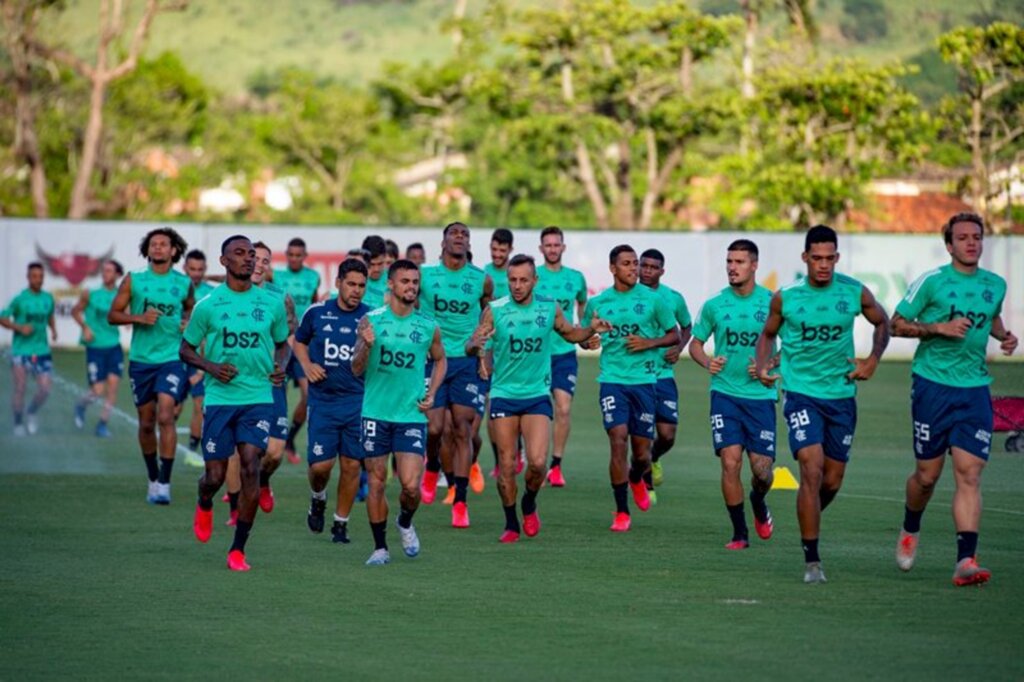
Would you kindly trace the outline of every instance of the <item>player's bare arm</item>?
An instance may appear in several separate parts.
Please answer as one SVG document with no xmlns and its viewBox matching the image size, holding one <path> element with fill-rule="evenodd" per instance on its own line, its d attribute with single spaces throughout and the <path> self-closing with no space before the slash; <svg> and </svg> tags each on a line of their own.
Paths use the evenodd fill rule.
<svg viewBox="0 0 1024 682">
<path fill-rule="evenodd" d="M 375 340 L 375 333 L 372 325 L 365 316 L 360 321 L 357 330 L 357 340 L 352 360 L 352 371 L 355 376 L 363 376 L 366 369 L 369 357 L 369 353 Z"/>
<path fill-rule="evenodd" d="M 676 363 L 692 337 L 692 324 L 684 327 L 679 327 L 679 343 L 668 348 L 663 355 L 664 360 L 672 365 Z"/>
<path fill-rule="evenodd" d="M 970 328 L 972 323 L 967 317 L 960 317 L 940 323 L 927 324 L 922 322 L 908 320 L 897 312 L 891 319 L 891 334 L 897 337 L 926 339 L 936 337 L 944 337 L 954 339 L 963 339 Z"/>
<path fill-rule="evenodd" d="M 19 335 L 26 336 L 32 334 L 35 328 L 30 324 L 26 324 L 20 325 L 14 322 L 13 318 L 5 317 L 0 317 L 0 327 L 8 329 Z"/>
<path fill-rule="evenodd" d="M 726 357 L 722 355 L 712 357 L 708 355 L 704 347 L 705 342 L 693 337 L 689 344 L 689 353 L 694 362 L 706 370 L 712 375 L 718 374 L 724 367 L 727 361 Z"/>
<path fill-rule="evenodd" d="M 191 366 L 199 368 L 222 383 L 229 383 L 238 373 L 237 368 L 230 363 L 214 363 L 208 360 L 199 353 L 196 347 L 191 345 L 183 338 L 179 347 L 179 356 L 181 361 Z"/>
<path fill-rule="evenodd" d="M 1001 315 L 997 315 L 992 322 L 991 333 L 991 337 L 1000 342 L 1000 348 L 1004 355 L 1010 356 L 1017 349 L 1018 343 L 1018 338 L 1010 331 L 1006 329 L 1003 321 Z"/>
<path fill-rule="evenodd" d="M 465 350 L 468 356 L 483 356 L 486 343 L 494 334 L 493 314 L 489 306 L 483 310 L 477 327 L 470 338 L 465 345 Z"/>
<path fill-rule="evenodd" d="M 274 370 L 270 375 L 270 380 L 275 387 L 282 386 L 286 380 L 286 368 L 291 358 L 292 352 L 291 347 L 286 340 L 275 344 L 274 363 Z"/>
<path fill-rule="evenodd" d="M 870 379 L 876 370 L 879 362 L 890 340 L 889 318 L 884 308 L 880 305 L 867 287 L 862 287 L 861 302 L 861 313 L 874 327 L 872 349 L 868 357 L 864 359 L 850 358 L 850 362 L 854 365 L 854 369 L 846 375 L 848 379 L 861 381 Z"/>
<path fill-rule="evenodd" d="M 434 398 L 447 372 L 447 362 L 441 338 L 440 329 L 435 327 L 432 343 L 429 352 L 430 358 L 433 362 L 429 384 L 426 393 L 418 403 L 418 409 L 425 414 L 433 408 Z"/>
<path fill-rule="evenodd" d="M 51 312 L 49 316 L 48 323 L 49 328 L 51 333 L 51 341 L 56 342 L 58 338 L 58 333 L 56 323 L 56 319 L 55 312 Z"/>
<path fill-rule="evenodd" d="M 299 324 L 299 321 L 296 314 L 294 302 L 290 294 L 286 294 L 285 297 L 284 302 L 287 318 L 287 322 L 289 331 L 289 335 L 293 335 Z"/>
<path fill-rule="evenodd" d="M 84 316 L 84 312 L 90 299 L 90 290 L 84 289 L 71 312 L 71 316 L 82 330 L 82 337 L 85 342 L 91 342 L 94 338 L 93 332 L 86 322 Z"/>
<path fill-rule="evenodd" d="M 572 343 L 581 343 L 588 340 L 596 334 L 606 333 L 612 330 L 611 323 L 598 317 L 596 309 L 585 328 L 571 323 L 565 316 L 560 307 L 555 306 L 556 316 L 554 327 L 555 331 L 565 340 Z"/>
<path fill-rule="evenodd" d="M 757 378 L 764 386 L 771 388 L 781 377 L 777 374 L 771 373 L 775 366 L 772 359 L 777 343 L 777 339 L 783 321 L 781 292 L 776 292 L 772 297 L 770 305 L 769 314 L 762 332 L 757 341 L 756 350 L 756 372 Z"/>
<path fill-rule="evenodd" d="M 494 288 L 493 280 L 489 275 L 485 275 L 485 278 L 483 290 L 483 294 L 480 300 L 481 309 L 486 309 L 489 302 L 493 300 Z"/>
<path fill-rule="evenodd" d="M 108 322 L 113 325 L 119 325 L 138 324 L 150 326 L 156 323 L 162 313 L 155 308 L 149 308 L 139 315 L 133 315 L 129 313 L 131 298 L 131 274 L 127 274 L 122 280 L 108 313 Z"/>
<path fill-rule="evenodd" d="M 308 345 L 296 340 L 292 346 L 293 354 L 299 362 L 308 380 L 312 383 L 317 383 L 326 378 L 326 372 L 322 366 L 311 361 L 309 356 Z"/>
<path fill-rule="evenodd" d="M 647 338 L 636 335 L 630 335 L 625 338 L 625 346 L 630 353 L 635 353 L 640 352 L 654 348 L 661 348 L 678 345 L 680 336 L 678 326 L 668 331 L 662 336 L 654 338 Z"/>
</svg>

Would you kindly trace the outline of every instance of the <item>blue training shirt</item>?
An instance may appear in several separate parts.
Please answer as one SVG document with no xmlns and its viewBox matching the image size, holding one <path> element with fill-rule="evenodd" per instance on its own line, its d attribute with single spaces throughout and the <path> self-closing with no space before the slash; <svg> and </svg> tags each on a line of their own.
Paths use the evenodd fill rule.
<svg viewBox="0 0 1024 682">
<path fill-rule="evenodd" d="M 364 390 L 363 378 L 355 376 L 352 371 L 351 362 L 356 344 L 358 323 L 370 309 L 362 303 L 351 311 L 344 311 L 338 304 L 338 298 L 334 298 L 312 305 L 307 309 L 295 334 L 295 339 L 308 346 L 310 360 L 324 368 L 327 376 L 322 382 L 309 382 L 309 396 L 311 401 L 326 402 L 355 398 L 362 398 Z"/>
</svg>

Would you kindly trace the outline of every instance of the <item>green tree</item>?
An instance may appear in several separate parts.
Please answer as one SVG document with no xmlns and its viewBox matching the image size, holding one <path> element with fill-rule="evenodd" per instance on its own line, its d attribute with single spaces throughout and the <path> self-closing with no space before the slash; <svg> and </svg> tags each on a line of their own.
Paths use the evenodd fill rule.
<svg viewBox="0 0 1024 682">
<path fill-rule="evenodd" d="M 945 100 L 942 111 L 954 134 L 971 153 L 971 171 L 969 183 L 973 206 L 986 217 L 990 217 L 989 200 L 994 194 L 990 180 L 993 166 L 1000 161 L 1013 158 L 1020 153 L 1024 142 L 1024 101 L 1013 87 L 1024 81 L 1024 28 L 1007 22 L 996 22 L 984 27 L 961 27 L 942 35 L 937 42 L 942 58 L 958 69 L 960 95 Z"/>
</svg>

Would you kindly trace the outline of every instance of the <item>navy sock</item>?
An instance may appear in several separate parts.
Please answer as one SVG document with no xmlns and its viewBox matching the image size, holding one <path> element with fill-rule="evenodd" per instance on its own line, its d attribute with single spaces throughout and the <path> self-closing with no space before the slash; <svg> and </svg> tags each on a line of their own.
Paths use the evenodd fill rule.
<svg viewBox="0 0 1024 682">
<path fill-rule="evenodd" d="M 748 528 L 746 524 L 743 501 L 736 505 L 727 505 L 727 509 L 733 526 L 733 540 L 748 540 Z"/>
<path fill-rule="evenodd" d="M 558 456 L 553 456 L 551 462 L 551 468 L 560 467 L 562 461 L 562 457 Z"/>
<path fill-rule="evenodd" d="M 262 487 L 268 487 L 270 478 L 270 473 L 261 470 L 259 474 L 259 485 L 262 489 Z"/>
<path fill-rule="evenodd" d="M 454 476 L 455 484 L 455 493 L 454 502 L 457 503 L 461 502 L 465 504 L 467 497 L 468 477 Z"/>
<path fill-rule="evenodd" d="M 189 449 L 194 451 L 198 450 L 201 438 L 196 436 L 190 436 L 189 441 Z"/>
<path fill-rule="evenodd" d="M 491 439 L 490 444 L 494 457 L 495 465 L 498 466 L 498 449 L 494 441 Z"/>
<path fill-rule="evenodd" d="M 634 484 L 638 483 L 643 480 L 644 471 L 638 471 L 635 467 L 631 467 L 628 474 L 628 478 L 629 482 Z"/>
<path fill-rule="evenodd" d="M 961 531 L 957 533 L 957 562 L 967 558 L 971 558 L 976 555 L 978 536 L 978 532 Z"/>
<path fill-rule="evenodd" d="M 819 494 L 821 511 L 824 511 L 831 503 L 835 498 L 839 490 L 829 490 L 822 488 Z"/>
<path fill-rule="evenodd" d="M 228 492 L 229 504 L 230 511 L 234 512 L 237 511 L 240 492 Z"/>
<path fill-rule="evenodd" d="M 909 533 L 916 533 L 920 532 L 922 516 L 923 516 L 924 510 L 916 511 L 911 510 L 909 507 L 905 507 L 905 513 L 903 525 L 903 530 Z"/>
<path fill-rule="evenodd" d="M 200 492 L 197 503 L 200 509 L 204 511 L 208 511 L 212 510 L 213 506 L 213 502 L 212 497 L 205 497 Z"/>
<path fill-rule="evenodd" d="M 411 526 L 413 517 L 415 510 L 411 510 L 401 507 L 398 519 L 398 525 L 402 528 L 407 529 Z"/>
<path fill-rule="evenodd" d="M 432 460 L 429 458 L 427 458 L 425 467 L 427 471 L 430 471 L 435 473 L 440 472 L 441 468 L 441 464 L 439 460 Z"/>
<path fill-rule="evenodd" d="M 627 498 L 627 483 L 612 484 L 616 508 L 617 513 L 629 513 Z"/>
<path fill-rule="evenodd" d="M 449 487 L 454 487 L 456 479 L 454 472 L 450 471 L 445 471 L 444 474 L 445 479 Z"/>
<path fill-rule="evenodd" d="M 768 511 L 765 503 L 765 499 L 767 492 L 761 492 L 755 489 L 751 489 L 749 496 L 750 501 L 752 506 L 752 510 L 757 520 L 763 523 L 767 521 Z"/>
<path fill-rule="evenodd" d="M 523 514 L 526 515 L 534 513 L 537 507 L 536 498 L 539 491 L 531 490 L 527 488 L 521 500 L 521 506 Z"/>
<path fill-rule="evenodd" d="M 156 482 L 159 477 L 159 472 L 156 453 L 148 454 L 143 452 L 143 456 L 147 471 L 148 478 L 150 482 Z"/>
<path fill-rule="evenodd" d="M 286 441 L 286 447 L 294 451 L 295 447 L 294 441 L 296 436 L 299 432 L 301 430 L 302 424 L 292 421 L 288 433 Z"/>
<path fill-rule="evenodd" d="M 387 549 L 386 536 L 386 521 L 379 522 L 371 522 L 370 525 L 375 545 L 375 549 Z"/>
<path fill-rule="evenodd" d="M 233 542 L 230 549 L 233 551 L 237 550 L 244 553 L 246 543 L 253 525 L 252 522 L 246 522 L 239 519 L 236 524 L 234 538 Z"/>
<path fill-rule="evenodd" d="M 22 425 L 24 417 L 22 413 L 18 412 L 13 413 L 14 422 L 15 426 Z"/>
<path fill-rule="evenodd" d="M 653 475 L 652 471 L 648 470 L 642 476 L 642 478 L 645 483 L 648 490 L 653 490 L 654 486 L 653 481 Z"/>
<path fill-rule="evenodd" d="M 802 545 L 805 557 L 805 562 L 809 563 L 812 562 L 820 562 L 820 557 L 818 551 L 818 539 L 808 539 L 804 538 L 802 541 Z"/>
<path fill-rule="evenodd" d="M 517 515 L 516 506 L 517 505 L 513 504 L 508 506 L 503 506 L 505 517 L 505 529 L 516 532 L 516 533 L 520 532 L 520 527 Z"/>
<path fill-rule="evenodd" d="M 168 484 L 170 483 L 174 460 L 173 458 L 160 458 L 160 464 L 158 474 L 158 482 L 162 484 Z"/>
<path fill-rule="evenodd" d="M 656 439 L 652 447 L 652 461 L 655 462 L 659 461 L 661 457 L 669 451 L 671 446 L 668 446 L 664 440 Z"/>
</svg>

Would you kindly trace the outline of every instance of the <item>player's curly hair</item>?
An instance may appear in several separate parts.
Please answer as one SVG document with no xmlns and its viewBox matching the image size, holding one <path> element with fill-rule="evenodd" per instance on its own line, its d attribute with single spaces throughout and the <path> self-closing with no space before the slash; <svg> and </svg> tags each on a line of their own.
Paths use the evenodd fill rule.
<svg viewBox="0 0 1024 682">
<path fill-rule="evenodd" d="M 142 257 L 148 259 L 148 251 L 151 239 L 155 236 L 165 236 L 170 240 L 172 248 L 172 256 L 171 260 L 173 264 L 177 264 L 188 250 L 188 245 L 184 238 L 172 228 L 168 227 L 163 227 L 152 230 L 146 234 L 140 242 L 140 253 Z"/>
<path fill-rule="evenodd" d="M 983 237 L 985 230 L 984 219 L 979 214 L 968 212 L 961 212 L 952 216 L 943 227 L 943 236 L 945 244 L 951 244 L 952 240 L 953 226 L 959 223 L 972 223 L 978 226 Z"/>
</svg>

